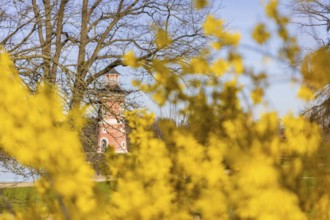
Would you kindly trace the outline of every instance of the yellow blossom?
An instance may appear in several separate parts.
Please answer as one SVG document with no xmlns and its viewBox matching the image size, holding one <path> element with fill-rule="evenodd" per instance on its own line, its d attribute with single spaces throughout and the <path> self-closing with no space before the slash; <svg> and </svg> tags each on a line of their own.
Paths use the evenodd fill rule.
<svg viewBox="0 0 330 220">
<path fill-rule="evenodd" d="M 266 28 L 265 24 L 261 23 L 257 25 L 256 25 L 252 34 L 253 39 L 258 43 L 261 44 L 265 43 L 270 37 L 270 33 L 266 30 Z"/>
<path fill-rule="evenodd" d="M 268 4 L 266 6 L 266 12 L 267 16 L 271 17 L 272 18 L 276 18 L 278 15 L 277 9 L 278 5 L 278 1 L 276 0 L 270 0 Z"/>
<path fill-rule="evenodd" d="M 217 41 L 218 42 L 213 42 L 211 43 L 211 47 L 216 50 L 218 50 L 223 46 L 221 42 Z"/>
<path fill-rule="evenodd" d="M 158 48 L 163 48 L 171 44 L 172 41 L 168 34 L 168 32 L 162 29 L 158 29 L 156 37 L 156 44 Z"/>
<path fill-rule="evenodd" d="M 192 58 L 190 62 L 190 64 L 194 73 L 201 73 L 205 74 L 210 72 L 210 68 L 206 60 L 200 57 L 195 57 L 197 58 Z"/>
<path fill-rule="evenodd" d="M 231 64 L 232 65 L 235 72 L 235 73 L 239 74 L 243 73 L 244 69 L 244 66 L 242 58 L 239 54 L 232 54 L 229 56 L 229 60 Z"/>
<path fill-rule="evenodd" d="M 225 45 L 238 46 L 238 45 L 240 41 L 241 36 L 240 33 L 223 33 L 221 36 L 222 39 Z"/>
<path fill-rule="evenodd" d="M 305 81 L 312 86 L 316 88 L 321 88 L 327 84 L 330 80 L 330 76 L 329 72 L 330 68 L 329 62 L 330 54 L 329 49 L 325 47 L 322 47 L 317 50 L 306 56 L 301 67 L 301 71 Z"/>
<path fill-rule="evenodd" d="M 194 0 L 195 6 L 197 9 L 201 9 L 205 7 L 208 3 L 208 0 Z"/>
<path fill-rule="evenodd" d="M 124 62 L 126 65 L 136 68 L 140 66 L 140 65 L 136 57 L 134 52 L 132 51 L 130 51 L 123 56 Z"/>
<path fill-rule="evenodd" d="M 315 124 L 311 123 L 302 117 L 295 118 L 292 116 L 287 116 L 283 119 L 284 129 L 284 133 L 287 143 L 287 147 L 285 150 L 290 153 L 295 152 L 303 154 L 311 155 L 318 147 L 320 143 L 321 139 L 319 127 Z"/>
<path fill-rule="evenodd" d="M 262 99 L 264 92 L 262 88 L 258 88 L 254 89 L 251 93 L 251 99 L 252 99 L 254 104 L 259 104 L 262 100 Z"/>
<path fill-rule="evenodd" d="M 218 59 L 212 66 L 212 68 L 211 66 L 213 72 L 218 76 L 220 76 L 224 74 L 229 68 L 229 66 L 228 62 L 222 59 Z"/>
<path fill-rule="evenodd" d="M 214 16 L 210 15 L 209 15 L 206 19 L 203 25 L 204 30 L 205 34 L 219 36 L 223 33 L 223 20 L 220 19 L 216 19 Z"/>
<path fill-rule="evenodd" d="M 1 94 L 6 94 L 0 101 L 0 118 L 2 125 L 0 128 L 0 144 L 3 150 L 14 157 L 24 165 L 43 170 L 47 175 L 41 176 L 39 182 L 36 186 L 51 214 L 64 217 L 59 205 L 71 208 L 65 214 L 77 219 L 84 215 L 88 216 L 96 205 L 93 194 L 93 184 L 90 180 L 93 174 L 92 169 L 86 164 L 76 132 L 72 131 L 68 123 L 68 119 L 63 113 L 61 105 L 56 90 L 52 91 L 45 86 L 39 88 L 38 93 L 31 95 L 19 80 L 18 75 L 7 53 L 0 53 L 0 72 Z M 90 207 L 88 210 L 80 205 L 75 198 L 79 197 L 89 201 Z M 52 194 L 58 195 L 54 200 L 48 203 L 47 197 Z M 9 106 L 15 106 L 15 108 L 6 108 Z M 76 114 L 71 117 L 78 117 Z"/>
<path fill-rule="evenodd" d="M 304 85 L 302 85 L 299 90 L 297 96 L 298 94 L 298 97 L 305 101 L 310 101 L 314 99 L 315 97 L 314 93 L 306 86 Z"/>
</svg>

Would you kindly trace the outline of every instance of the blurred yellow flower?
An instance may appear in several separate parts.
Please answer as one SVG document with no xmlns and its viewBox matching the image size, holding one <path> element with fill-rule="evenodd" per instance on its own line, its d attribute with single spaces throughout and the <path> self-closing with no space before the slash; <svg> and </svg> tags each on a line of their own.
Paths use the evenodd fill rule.
<svg viewBox="0 0 330 220">
<path fill-rule="evenodd" d="M 140 66 L 140 65 L 136 57 L 134 52 L 132 51 L 130 51 L 123 56 L 124 62 L 127 65 L 131 67 L 136 68 Z"/>
<path fill-rule="evenodd" d="M 255 41 L 259 44 L 263 44 L 264 43 L 270 38 L 270 34 L 266 29 L 266 28 L 265 24 L 261 23 L 257 25 L 256 25 L 253 31 L 252 36 Z"/>
<path fill-rule="evenodd" d="M 311 89 L 304 85 L 302 85 L 299 90 L 297 96 L 298 94 L 298 97 L 305 101 L 310 101 L 314 99 L 315 97 L 314 92 L 313 94 L 313 90 L 312 92 Z"/>
</svg>

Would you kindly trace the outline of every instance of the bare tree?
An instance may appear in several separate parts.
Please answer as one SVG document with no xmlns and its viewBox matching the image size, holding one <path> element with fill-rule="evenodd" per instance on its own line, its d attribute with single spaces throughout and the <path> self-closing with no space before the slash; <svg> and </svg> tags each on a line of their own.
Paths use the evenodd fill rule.
<svg viewBox="0 0 330 220">
<path fill-rule="evenodd" d="M 306 107 L 303 113 L 306 117 L 307 117 L 312 121 L 317 123 L 321 126 L 323 130 L 324 138 L 329 141 L 330 135 L 330 86 L 328 85 L 322 89 L 317 92 L 315 101 L 309 106 Z"/>
<path fill-rule="evenodd" d="M 3 34 L 0 35 L 0 42 L 12 55 L 17 67 L 25 82 L 33 89 L 38 82 L 42 81 L 52 85 L 58 85 L 66 96 L 69 109 L 79 107 L 84 99 L 89 97 L 88 91 L 95 87 L 102 76 L 117 66 L 123 66 L 122 55 L 129 51 L 133 50 L 141 61 L 150 62 L 157 57 L 171 58 L 182 57 L 188 57 L 194 54 L 202 48 L 206 41 L 201 25 L 209 9 L 195 11 L 191 0 L 84 0 L 80 1 L 74 0 L 33 0 L 29 1 L 11 0 L 5 0 L 0 2 L 0 24 Z M 157 47 L 155 43 L 156 34 L 159 29 L 167 31 L 172 38 L 172 44 L 164 48 Z"/>
<path fill-rule="evenodd" d="M 303 31 L 302 33 L 306 34 L 314 40 L 316 44 L 309 46 L 312 48 L 304 48 L 309 52 L 317 53 L 317 50 L 324 48 L 323 49 L 329 50 L 330 42 L 330 2 L 325 0 L 315 0 L 311 1 L 307 0 L 291 0 L 291 8 L 293 13 L 293 17 L 296 21 L 296 22 Z M 324 130 L 324 134 L 329 135 L 330 127 L 330 105 L 329 84 L 323 88 L 315 91 L 316 97 L 316 101 L 309 106 L 308 105 L 304 111 L 304 115 L 313 121 L 318 122 Z M 312 74 L 317 74 L 319 73 L 313 72 Z M 308 60 L 308 57 L 304 58 Z M 307 62 L 306 60 L 302 62 Z M 323 69 L 326 71 L 326 68 Z"/>
<path fill-rule="evenodd" d="M 326 0 L 312 0 L 314 1 L 306 0 L 292 0 L 290 4 L 290 8 L 292 9 L 292 16 L 295 20 L 295 22 L 303 31 L 305 33 L 312 37 L 316 42 L 318 46 L 328 46 L 329 48 L 330 43 L 329 39 L 330 27 L 330 2 Z"/>
</svg>

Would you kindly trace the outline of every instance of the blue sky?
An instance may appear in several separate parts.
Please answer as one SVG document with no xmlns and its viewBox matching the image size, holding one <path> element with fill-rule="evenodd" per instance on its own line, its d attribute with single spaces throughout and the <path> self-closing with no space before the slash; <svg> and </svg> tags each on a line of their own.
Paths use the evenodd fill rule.
<svg viewBox="0 0 330 220">
<path fill-rule="evenodd" d="M 277 62 L 271 59 L 268 64 L 263 64 L 262 59 L 263 56 L 252 51 L 244 49 L 246 50 L 241 50 L 245 59 L 245 63 L 249 66 L 253 66 L 256 70 L 263 70 L 272 75 L 269 80 L 270 84 L 266 95 L 266 99 L 268 103 L 267 110 L 277 110 L 282 116 L 288 112 L 297 113 L 303 109 L 304 104 L 296 98 L 296 95 L 298 87 L 297 85 L 293 85 L 290 79 L 291 70 Z M 270 23 L 265 16 L 260 0 L 222 0 L 222 8 L 218 11 L 217 15 L 226 20 L 228 24 L 228 29 L 241 32 L 242 38 L 240 43 L 254 46 L 255 45 L 251 38 L 251 33 L 255 24 L 261 22 Z M 276 54 L 278 44 L 279 43 L 273 40 L 266 44 L 262 49 Z M 261 108 L 259 111 L 263 111 Z"/>
</svg>

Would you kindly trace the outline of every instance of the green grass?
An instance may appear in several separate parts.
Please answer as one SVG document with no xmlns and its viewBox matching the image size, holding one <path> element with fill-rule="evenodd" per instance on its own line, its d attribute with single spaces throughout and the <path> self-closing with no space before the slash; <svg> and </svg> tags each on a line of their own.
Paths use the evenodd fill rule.
<svg viewBox="0 0 330 220">
<path fill-rule="evenodd" d="M 14 188 L 0 188 L 0 213 L 4 212 L 4 210 L 10 211 L 11 209 L 16 210 L 21 210 L 25 208 L 29 205 L 41 202 L 40 198 L 37 194 L 35 187 L 16 187 Z M 94 190 L 95 194 L 99 201 L 109 201 L 111 193 L 115 186 L 115 182 L 96 182 Z"/>
<path fill-rule="evenodd" d="M 0 212 L 2 212 L 5 210 L 16 209 L 14 210 L 20 209 L 24 209 L 27 205 L 28 204 L 32 203 L 36 203 L 38 200 L 36 191 L 34 187 L 17 187 L 15 188 L 1 188 L 0 191 Z"/>
</svg>

